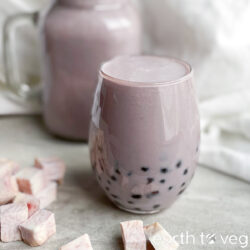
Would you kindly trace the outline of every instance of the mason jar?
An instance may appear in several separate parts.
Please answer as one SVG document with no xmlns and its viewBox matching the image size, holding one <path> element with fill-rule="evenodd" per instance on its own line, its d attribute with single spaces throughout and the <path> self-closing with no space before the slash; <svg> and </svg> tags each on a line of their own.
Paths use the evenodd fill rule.
<svg viewBox="0 0 250 250">
<path fill-rule="evenodd" d="M 42 37 L 42 42 L 43 94 L 43 111 L 45 122 L 48 128 L 52 133 L 66 138 L 80 140 L 87 140 L 88 136 L 90 117 L 93 98 L 96 86 L 98 82 L 98 69 L 103 62 L 119 55 L 124 55 L 139 54 L 141 49 L 141 28 L 138 14 L 130 1 L 126 0 L 56 0 L 43 15 L 40 15 L 40 29 Z"/>
</svg>

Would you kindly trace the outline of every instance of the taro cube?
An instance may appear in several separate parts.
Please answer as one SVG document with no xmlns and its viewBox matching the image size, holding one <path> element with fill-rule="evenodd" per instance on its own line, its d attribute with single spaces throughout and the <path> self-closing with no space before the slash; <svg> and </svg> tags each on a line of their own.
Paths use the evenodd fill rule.
<svg viewBox="0 0 250 250">
<path fill-rule="evenodd" d="M 93 250 L 88 234 L 85 234 L 80 237 L 76 239 L 61 247 L 60 250 L 83 250 L 81 249 L 88 250 Z"/>
<path fill-rule="evenodd" d="M 23 193 L 18 193 L 13 202 L 16 203 L 25 203 L 27 205 L 28 209 L 28 217 L 32 216 L 34 213 L 40 209 L 40 200 L 32 195 L 27 194 Z"/>
<path fill-rule="evenodd" d="M 44 170 L 48 180 L 53 181 L 57 181 L 60 183 L 62 182 L 65 174 L 66 168 L 66 167 L 63 161 L 59 159 L 54 157 L 55 158 L 36 158 L 34 164 L 36 168 L 42 169 Z"/>
<path fill-rule="evenodd" d="M 34 168 L 25 168 L 17 173 L 16 176 L 17 182 L 19 187 L 19 191 L 22 192 L 29 194 L 33 194 L 33 195 L 39 192 L 46 186 L 47 182 L 44 171 Z"/>
<path fill-rule="evenodd" d="M 56 227 L 54 214 L 52 212 L 45 210 L 39 210 L 28 219 L 19 226 L 21 233 L 23 241 L 32 247 L 39 246 L 45 243 L 52 235 L 56 233 Z"/>
<path fill-rule="evenodd" d="M 145 233 L 148 239 L 154 248 L 156 250 L 174 250 L 178 248 L 179 246 L 179 245 L 164 228 L 157 222 L 155 223 L 144 227 L 144 229 Z"/>
<path fill-rule="evenodd" d="M 4 242 L 9 242 L 21 240 L 21 235 L 19 229 L 19 225 L 25 221 L 28 217 L 28 209 L 25 203 L 22 203 L 18 204 L 10 204 L 1 206 L 0 209 L 1 236 L 1 240 Z"/>
<path fill-rule="evenodd" d="M 36 198 L 39 199 L 40 203 L 40 208 L 42 209 L 47 207 L 53 202 L 57 199 L 57 183 L 53 182 L 50 182 L 47 186 L 38 193 L 36 194 Z"/>
<path fill-rule="evenodd" d="M 121 228 L 123 241 L 125 250 L 135 250 L 133 249 L 140 250 L 146 250 L 146 239 L 143 228 L 143 222 L 140 220 L 134 220 L 130 221 L 120 222 Z"/>
</svg>

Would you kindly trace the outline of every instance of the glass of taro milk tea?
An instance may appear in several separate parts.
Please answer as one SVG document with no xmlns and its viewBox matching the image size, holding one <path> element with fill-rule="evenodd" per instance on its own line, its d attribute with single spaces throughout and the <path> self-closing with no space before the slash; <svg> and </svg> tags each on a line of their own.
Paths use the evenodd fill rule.
<svg viewBox="0 0 250 250">
<path fill-rule="evenodd" d="M 171 206 L 176 199 L 185 191 L 193 176 L 198 158 L 200 135 L 200 122 L 197 102 L 193 80 L 193 73 L 190 65 L 183 61 L 172 58 L 168 58 L 149 56 L 121 56 L 104 63 L 101 68 L 93 105 L 89 141 L 92 165 L 99 184 L 112 202 L 121 209 L 134 213 L 143 214 L 155 213 Z"/>
</svg>

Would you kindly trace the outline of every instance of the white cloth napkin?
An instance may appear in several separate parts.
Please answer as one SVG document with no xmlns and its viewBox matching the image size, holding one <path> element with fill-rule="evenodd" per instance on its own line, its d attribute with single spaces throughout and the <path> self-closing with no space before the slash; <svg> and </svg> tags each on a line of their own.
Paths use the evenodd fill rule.
<svg viewBox="0 0 250 250">
<path fill-rule="evenodd" d="M 211 168 L 219 170 L 247 181 L 250 181 L 250 89 L 238 92 L 228 95 L 220 96 L 207 101 L 203 101 L 200 106 L 202 117 L 201 125 L 202 131 L 202 139 L 200 159 L 199 158 L 200 163 L 205 165 Z"/>
<path fill-rule="evenodd" d="M 249 68 L 250 62 L 250 33 L 248 32 L 250 20 L 250 2 L 246 0 L 235 1 L 231 0 L 191 0 L 187 1 L 179 0 L 145 0 L 141 2 L 142 13 L 146 35 L 145 48 L 147 52 L 163 55 L 169 55 L 185 59 L 193 65 L 195 74 L 197 90 L 200 101 L 201 125 L 202 130 L 200 160 L 200 164 L 242 179 L 250 182 L 250 72 Z"/>
<path fill-rule="evenodd" d="M 40 114 L 41 112 L 41 102 L 38 100 L 34 100 L 24 101 L 17 98 L 13 95 L 11 95 L 8 91 L 0 89 L 0 116 L 3 115 L 14 115 L 33 114 Z"/>
</svg>

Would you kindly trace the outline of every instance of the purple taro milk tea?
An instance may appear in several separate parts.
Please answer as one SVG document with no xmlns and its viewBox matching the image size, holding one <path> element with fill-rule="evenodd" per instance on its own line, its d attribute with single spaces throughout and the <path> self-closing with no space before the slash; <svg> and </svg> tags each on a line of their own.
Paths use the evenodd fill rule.
<svg viewBox="0 0 250 250">
<path fill-rule="evenodd" d="M 153 213 L 169 207 L 185 190 L 193 177 L 198 157 L 200 134 L 199 114 L 193 81 L 193 75 L 191 67 L 186 63 L 178 59 L 144 56 L 122 56 L 105 63 L 100 69 L 100 79 L 95 96 L 91 122 L 90 141 L 91 162 L 98 181 L 105 193 L 119 208 L 136 213 Z"/>
</svg>

